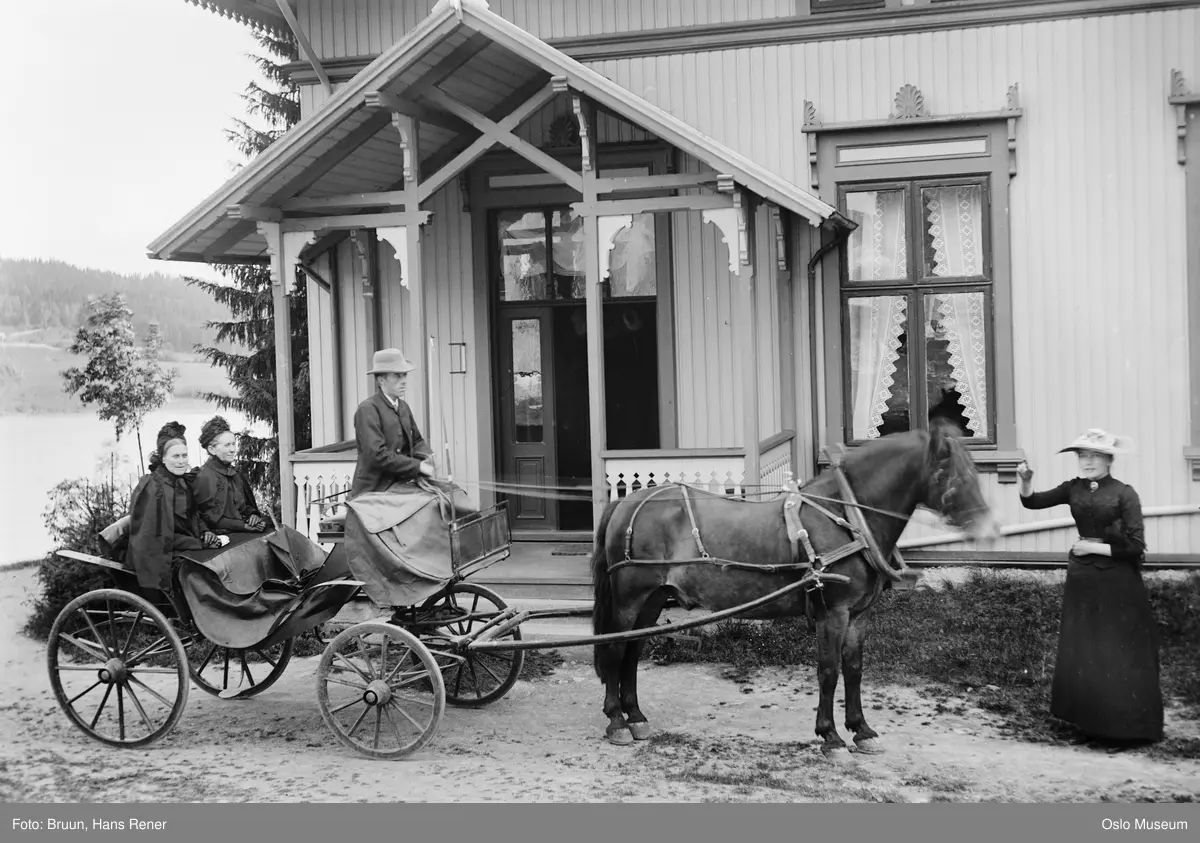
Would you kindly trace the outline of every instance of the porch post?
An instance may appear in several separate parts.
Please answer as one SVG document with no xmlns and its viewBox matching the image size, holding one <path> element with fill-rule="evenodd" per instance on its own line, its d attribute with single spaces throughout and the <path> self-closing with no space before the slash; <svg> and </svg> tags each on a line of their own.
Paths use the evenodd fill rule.
<svg viewBox="0 0 1200 843">
<path fill-rule="evenodd" d="M 290 458 L 295 449 L 290 308 L 288 296 L 294 277 L 293 267 L 303 247 L 314 240 L 314 232 L 298 232 L 282 233 L 280 222 L 259 222 L 256 227 L 266 240 L 271 258 L 270 276 L 272 281 L 277 397 L 277 447 L 280 484 L 280 508 L 282 524 L 291 527 L 296 527 L 296 491 L 292 464 Z"/>
<path fill-rule="evenodd" d="M 586 309 L 590 445 L 591 453 L 594 524 L 598 526 L 608 499 L 605 464 L 602 454 L 607 442 L 604 358 L 603 297 L 600 250 L 607 247 L 601 241 L 598 215 L 593 209 L 584 213 L 584 237 L 586 260 Z M 597 200 L 596 146 L 593 132 L 588 130 L 594 123 L 595 108 L 591 102 L 574 94 L 572 103 L 580 128 L 580 139 L 582 146 L 582 195 L 584 204 L 593 205 Z"/>
<path fill-rule="evenodd" d="M 734 191 L 734 211 L 738 219 L 738 242 L 729 244 L 729 248 L 738 250 L 740 263 L 737 300 L 741 306 L 736 310 L 737 326 L 734 337 L 740 337 L 741 361 L 744 440 L 746 451 L 744 488 L 753 489 L 761 483 L 759 443 L 761 439 L 759 403 L 758 315 L 755 270 L 757 246 L 755 226 L 757 207 L 752 198 Z"/>
</svg>

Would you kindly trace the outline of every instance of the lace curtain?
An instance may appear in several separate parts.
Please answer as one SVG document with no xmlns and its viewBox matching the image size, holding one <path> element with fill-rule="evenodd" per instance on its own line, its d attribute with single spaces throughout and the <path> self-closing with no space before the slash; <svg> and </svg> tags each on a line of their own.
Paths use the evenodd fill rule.
<svg viewBox="0 0 1200 843">
<path fill-rule="evenodd" d="M 877 439 L 890 396 L 907 317 L 907 297 L 902 295 L 856 297 L 849 300 L 852 421 L 853 439 Z M 899 190 L 852 194 L 848 198 L 848 209 L 853 220 L 859 226 L 850 237 L 850 278 L 854 281 L 886 281 L 907 278 L 907 254 L 904 193 Z"/>
<path fill-rule="evenodd" d="M 987 351 L 985 297 L 981 292 L 936 293 L 937 313 L 947 340 L 953 379 L 960 395 L 967 426 L 973 436 L 988 438 Z M 982 210 L 982 190 L 977 184 L 922 190 L 932 251 L 932 275 L 939 277 L 970 277 L 983 275 Z"/>
</svg>

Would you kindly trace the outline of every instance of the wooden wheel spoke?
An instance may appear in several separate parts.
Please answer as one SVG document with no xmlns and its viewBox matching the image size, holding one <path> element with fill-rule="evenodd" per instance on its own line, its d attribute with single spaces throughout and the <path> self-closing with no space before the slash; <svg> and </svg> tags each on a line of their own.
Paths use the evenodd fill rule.
<svg viewBox="0 0 1200 843">
<path fill-rule="evenodd" d="M 384 681 L 390 685 L 396 674 L 405 664 L 408 660 L 408 658 L 412 651 L 406 647 L 405 652 L 397 661 L 396 664 L 388 674 L 384 677 Z"/>
<path fill-rule="evenodd" d="M 89 725 L 90 729 L 94 730 L 102 712 L 111 694 L 114 685 L 107 685 L 105 693 L 95 712 L 93 717 Z"/>
<path fill-rule="evenodd" d="M 105 660 L 112 657 L 113 653 L 95 625 L 86 610 L 78 610 L 78 613 L 82 615 L 95 638 L 97 643 L 103 648 Z"/>
<path fill-rule="evenodd" d="M 399 698 L 394 698 L 388 704 L 395 708 L 397 712 L 405 718 L 419 732 L 423 732 L 425 727 L 405 711 L 399 704 Z M 412 699 L 407 701 L 414 702 Z"/>
<path fill-rule="evenodd" d="M 458 670 L 455 679 L 455 685 L 454 696 L 459 697 L 460 695 L 463 679 L 465 672 L 462 665 L 458 665 Z"/>
<path fill-rule="evenodd" d="M 164 705 L 171 709 L 172 703 L 152 688 L 147 685 L 134 675 L 129 675 L 130 682 L 138 685 L 143 688 L 146 692 L 152 695 Z M 173 673 L 176 671 L 169 671 Z"/>
<path fill-rule="evenodd" d="M 385 638 L 381 644 L 380 651 L 380 664 L 379 675 L 385 677 L 388 675 L 387 668 L 387 652 L 389 643 L 389 639 Z"/>
<path fill-rule="evenodd" d="M 202 662 L 194 671 L 199 675 L 208 665 L 217 648 L 216 644 L 209 641 L 209 648 Z"/>
<path fill-rule="evenodd" d="M 277 665 L 277 660 L 273 660 L 267 655 L 267 651 L 263 650 L 255 650 L 255 652 L 261 659 L 269 664 L 273 671 Z"/>
<path fill-rule="evenodd" d="M 229 686 L 229 674 L 230 652 L 227 647 L 223 649 L 224 653 L 223 666 L 223 681 L 222 688 L 226 690 Z"/>
<path fill-rule="evenodd" d="M 483 659 L 477 657 L 471 661 L 476 664 L 490 675 L 497 685 L 501 684 L 503 680 L 494 672 L 490 668 Z"/>
<path fill-rule="evenodd" d="M 429 675 L 423 664 L 415 671 L 404 673 L 405 678 L 395 683 L 389 682 L 389 686 L 395 691 L 418 682 Z"/>
<path fill-rule="evenodd" d="M 249 680 L 250 687 L 254 687 L 256 683 L 250 670 L 248 662 L 245 655 L 245 650 L 239 652 L 239 657 L 242 669 L 242 673 L 244 678 Z"/>
<path fill-rule="evenodd" d="M 120 656 L 124 658 L 128 655 L 130 646 L 134 636 L 144 614 L 143 610 L 139 609 L 120 652 Z"/>
<path fill-rule="evenodd" d="M 330 713 L 338 713 L 357 704 L 367 705 L 361 698 L 356 698 L 348 702 L 343 704 L 335 708 L 330 709 Z"/>
<path fill-rule="evenodd" d="M 374 735 L 373 742 L 373 748 L 377 750 L 379 747 L 379 743 L 381 730 L 383 706 L 375 706 L 376 712 Z"/>
<path fill-rule="evenodd" d="M 73 634 L 63 633 L 59 637 L 61 640 L 71 644 L 89 655 L 102 661 L 107 661 L 108 657 L 106 652 L 95 649 L 96 643 L 87 641 L 77 638 Z"/>
<path fill-rule="evenodd" d="M 335 678 L 331 676 L 327 676 L 325 681 L 331 683 L 345 686 L 356 690 L 363 691 L 367 689 L 366 685 L 357 684 L 341 679 Z"/>
<path fill-rule="evenodd" d="M 120 740 L 124 741 L 126 736 L 125 723 L 124 700 L 124 686 L 121 684 L 117 684 L 117 702 L 119 725 L 119 734 Z"/>
<path fill-rule="evenodd" d="M 346 666 L 360 677 L 368 686 L 372 680 L 361 670 L 345 656 L 339 651 L 334 653 L 335 658 L 340 659 Z"/>
<path fill-rule="evenodd" d="M 400 694 L 396 694 L 391 698 L 394 700 L 400 700 L 417 705 L 433 708 L 437 705 L 433 700 L 426 699 Z"/>
<path fill-rule="evenodd" d="M 132 667 L 142 660 L 148 658 L 172 652 L 172 648 L 171 643 L 166 636 L 160 636 L 156 641 L 144 648 L 135 655 L 129 658 L 126 662 L 127 667 Z"/>
<path fill-rule="evenodd" d="M 77 701 L 103 683 L 98 680 L 97 681 L 68 701 L 68 705 L 72 705 Z"/>
<path fill-rule="evenodd" d="M 353 738 L 355 733 L 368 714 L 372 706 L 365 706 L 363 711 L 348 732 L 348 737 Z"/>
<path fill-rule="evenodd" d="M 395 721 L 392 717 L 390 710 L 391 706 L 383 707 L 383 713 L 392 729 L 397 741 L 397 745 L 402 748 L 405 744 L 405 741 Z"/>
<path fill-rule="evenodd" d="M 84 672 L 89 671 L 98 671 L 106 666 L 102 663 L 98 663 L 90 665 L 57 665 L 56 668 L 59 671 L 80 671 Z"/>
<path fill-rule="evenodd" d="M 136 696 L 131 685 L 126 687 L 130 700 L 134 705 L 147 728 L 148 732 L 153 733 L 155 729 L 155 726 L 147 715 L 141 703 Z"/>
</svg>

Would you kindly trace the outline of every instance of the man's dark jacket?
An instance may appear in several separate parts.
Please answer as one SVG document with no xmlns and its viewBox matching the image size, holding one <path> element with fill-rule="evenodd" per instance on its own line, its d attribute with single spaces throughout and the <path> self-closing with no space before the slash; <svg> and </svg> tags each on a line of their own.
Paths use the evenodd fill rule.
<svg viewBox="0 0 1200 843">
<path fill-rule="evenodd" d="M 350 494 L 351 498 L 367 492 L 382 491 L 396 481 L 413 482 L 420 476 L 420 462 L 432 455 L 432 450 L 426 442 L 416 424 L 409 405 L 401 399 L 395 409 L 381 392 L 377 393 L 360 404 L 354 416 L 354 424 L 358 453 Z"/>
</svg>

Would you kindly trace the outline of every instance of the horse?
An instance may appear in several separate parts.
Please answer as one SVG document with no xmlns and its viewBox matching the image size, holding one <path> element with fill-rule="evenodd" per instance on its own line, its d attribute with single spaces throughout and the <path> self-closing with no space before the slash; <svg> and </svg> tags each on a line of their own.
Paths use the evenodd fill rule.
<svg viewBox="0 0 1200 843">
<path fill-rule="evenodd" d="M 853 449 L 835 467 L 774 501 L 746 501 L 672 483 L 640 489 L 606 506 L 596 529 L 592 568 L 594 599 L 592 625 L 596 636 L 630 632 L 654 626 L 669 596 L 689 611 L 700 606 L 715 613 L 745 605 L 808 577 L 808 583 L 736 617 L 762 619 L 806 615 L 817 637 L 820 697 L 815 730 L 826 756 L 844 757 L 847 747 L 834 724 L 834 696 L 840 667 L 844 671 L 846 728 L 853 733 L 856 751 L 869 754 L 883 751 L 863 714 L 861 698 L 863 651 L 870 611 L 886 587 L 902 582 L 890 563 L 899 538 L 918 504 L 935 511 L 976 539 L 998 537 L 1000 529 L 982 495 L 974 462 L 951 424 L 934 419 L 929 429 L 890 434 Z M 594 644 L 594 668 L 605 689 L 603 712 L 610 719 L 604 735 L 614 744 L 628 745 L 651 736 L 650 726 L 638 703 L 637 674 L 644 639 Z"/>
</svg>

